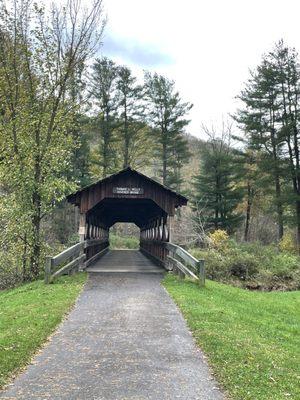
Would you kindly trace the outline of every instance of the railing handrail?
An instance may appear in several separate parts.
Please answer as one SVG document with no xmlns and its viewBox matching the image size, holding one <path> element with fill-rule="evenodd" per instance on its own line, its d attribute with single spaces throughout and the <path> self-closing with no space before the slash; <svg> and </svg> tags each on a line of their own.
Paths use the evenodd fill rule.
<svg viewBox="0 0 300 400">
<path fill-rule="evenodd" d="M 57 255 L 53 257 L 51 257 L 52 259 L 53 266 L 56 266 L 60 264 L 68 259 L 77 253 L 78 250 L 79 252 L 85 248 L 85 242 L 79 242 L 81 243 L 77 243 L 66 249 Z"/>
<path fill-rule="evenodd" d="M 169 242 L 165 242 L 165 245 L 171 254 L 166 258 L 178 269 L 179 269 L 182 274 L 193 278 L 196 276 L 199 280 L 199 284 L 204 287 L 205 283 L 205 275 L 204 260 L 202 259 L 198 260 L 186 250 L 179 246 Z M 180 260 L 176 259 L 176 256 L 181 259 Z M 194 271 L 189 271 L 191 267 Z M 185 266 L 183 263 L 189 264 Z"/>
<path fill-rule="evenodd" d="M 106 243 L 109 245 L 107 239 L 88 239 L 82 242 L 77 243 L 68 248 L 64 250 L 56 256 L 46 256 L 45 273 L 45 283 L 50 283 L 56 277 L 65 273 L 69 273 L 79 268 L 83 269 L 87 266 L 98 257 L 102 256 L 108 249 L 108 245 L 86 261 L 86 254 L 84 254 L 84 250 L 97 245 Z M 59 266 L 68 261 L 68 263 L 57 270 L 53 272 L 53 268 Z"/>
</svg>

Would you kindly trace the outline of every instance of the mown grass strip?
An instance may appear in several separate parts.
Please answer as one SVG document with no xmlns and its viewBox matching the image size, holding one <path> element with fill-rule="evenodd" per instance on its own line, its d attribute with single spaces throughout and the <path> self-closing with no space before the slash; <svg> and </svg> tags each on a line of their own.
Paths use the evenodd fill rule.
<svg viewBox="0 0 300 400">
<path fill-rule="evenodd" d="M 45 285 L 42 281 L 38 281 L 23 285 L 17 288 L 0 292 L 0 388 L 4 386 L 12 376 L 29 362 L 31 358 L 37 350 L 46 340 L 56 327 L 61 321 L 63 317 L 74 303 L 84 284 L 87 276 L 83 273 L 70 276 L 65 276 L 56 280 L 54 284 L 49 285 Z"/>
<path fill-rule="evenodd" d="M 206 282 L 206 287 L 202 289 L 192 282 L 182 281 L 169 274 L 164 281 L 164 285 L 180 308 L 198 344 L 209 357 L 209 361 L 218 380 L 232 399 L 245 400 L 267 400 L 300 399 L 300 292 L 252 292 L 210 281 Z"/>
</svg>

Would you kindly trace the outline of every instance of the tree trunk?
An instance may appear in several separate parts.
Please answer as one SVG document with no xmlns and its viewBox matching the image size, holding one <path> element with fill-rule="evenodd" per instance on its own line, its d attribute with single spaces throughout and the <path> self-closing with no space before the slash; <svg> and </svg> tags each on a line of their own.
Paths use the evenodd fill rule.
<svg viewBox="0 0 300 400">
<path fill-rule="evenodd" d="M 106 117 L 103 118 L 103 146 L 102 153 L 103 161 L 102 159 L 103 171 L 103 178 L 105 178 L 107 176 L 108 172 L 109 156 L 108 151 L 109 153 L 109 145 L 110 137 L 109 128 L 108 124 L 109 118 L 108 112 L 106 112 Z"/>
<path fill-rule="evenodd" d="M 276 201 L 277 208 L 277 212 L 278 232 L 278 239 L 281 240 L 281 237 L 282 239 L 284 233 L 283 218 L 283 209 L 281 197 L 281 188 L 279 175 L 276 172 L 275 179 Z"/>
<path fill-rule="evenodd" d="M 32 195 L 33 201 L 33 205 L 32 228 L 33 234 L 32 239 L 32 243 L 31 266 L 31 274 L 33 278 L 37 278 L 40 270 L 40 262 L 41 248 L 40 235 L 41 213 L 41 199 L 39 194 L 36 190 Z"/>
<path fill-rule="evenodd" d="M 32 206 L 33 208 L 31 220 L 32 226 L 32 243 L 31 262 L 31 266 L 30 270 L 32 278 L 37 278 L 39 274 L 40 270 L 40 264 L 41 246 L 40 235 L 41 213 L 41 196 L 39 191 L 41 182 L 41 167 L 40 144 L 40 132 L 37 127 L 35 134 L 35 142 L 37 146 L 36 153 L 34 160 L 34 189 L 32 193 Z"/>
<path fill-rule="evenodd" d="M 25 233 L 24 240 L 24 244 L 22 258 L 22 281 L 24 282 L 28 279 L 27 272 L 27 236 Z"/>
<path fill-rule="evenodd" d="M 249 182 L 247 184 L 247 201 L 246 218 L 244 235 L 244 239 L 246 242 L 249 241 L 249 235 L 250 223 L 251 215 L 252 199 L 251 186 Z"/>
<path fill-rule="evenodd" d="M 129 144 L 130 144 L 128 127 L 127 108 L 127 102 L 125 98 L 124 111 L 124 158 L 123 167 L 124 169 L 128 167 L 129 167 Z"/>
<path fill-rule="evenodd" d="M 296 213 L 297 229 L 296 227 L 297 235 L 297 248 L 299 255 L 300 253 L 300 201 L 299 199 L 296 203 Z"/>
<path fill-rule="evenodd" d="M 163 181 L 163 185 L 166 185 L 167 183 L 167 146 L 164 140 L 163 147 L 163 171 L 162 175 Z"/>
<path fill-rule="evenodd" d="M 278 234 L 278 238 L 280 241 L 283 236 L 284 231 L 283 220 L 283 208 L 281 194 L 280 173 L 279 168 L 277 152 L 277 146 L 275 134 L 275 130 L 274 125 L 271 131 L 272 154 L 272 156 L 274 165 L 274 169 L 275 191 L 276 202 L 277 212 Z M 274 121 L 274 116 L 272 120 Z"/>
</svg>

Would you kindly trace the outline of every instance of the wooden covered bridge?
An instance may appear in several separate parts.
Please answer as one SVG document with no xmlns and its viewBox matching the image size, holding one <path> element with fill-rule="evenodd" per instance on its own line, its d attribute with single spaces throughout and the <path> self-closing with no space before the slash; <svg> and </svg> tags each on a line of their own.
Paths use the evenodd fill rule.
<svg viewBox="0 0 300 400">
<path fill-rule="evenodd" d="M 80 214 L 79 229 L 80 242 L 55 257 L 48 257 L 45 278 L 47 283 L 56 276 L 77 269 L 93 268 L 94 271 L 107 271 L 107 266 L 116 267 L 124 262 L 125 252 L 122 256 L 111 250 L 108 257 L 109 243 L 109 232 L 111 227 L 118 222 L 134 223 L 140 230 L 140 252 L 133 257 L 131 253 L 126 253 L 126 257 L 131 256 L 131 263 L 139 262 L 146 257 L 152 261 L 145 264 L 145 270 L 153 271 L 154 264 L 177 272 L 183 276 L 187 275 L 199 280 L 204 285 L 204 269 L 203 262 L 197 260 L 179 246 L 172 244 L 172 238 L 173 220 L 176 209 L 187 204 L 187 198 L 173 191 L 150 178 L 130 168 L 126 168 L 118 173 L 107 177 L 68 196 L 67 200 L 79 209 Z"/>
</svg>

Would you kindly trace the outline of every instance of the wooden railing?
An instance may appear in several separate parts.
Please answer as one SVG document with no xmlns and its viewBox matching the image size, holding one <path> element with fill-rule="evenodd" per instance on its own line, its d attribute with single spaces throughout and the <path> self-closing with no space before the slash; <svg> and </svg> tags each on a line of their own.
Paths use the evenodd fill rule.
<svg viewBox="0 0 300 400">
<path fill-rule="evenodd" d="M 179 246 L 168 242 L 165 245 L 168 252 L 166 264 L 166 268 L 172 271 L 182 277 L 186 276 L 194 279 L 199 280 L 199 285 L 204 287 L 205 283 L 205 273 L 204 260 L 198 260 L 185 250 Z"/>
<path fill-rule="evenodd" d="M 78 243 L 67 249 L 62 252 L 56 256 L 52 257 L 50 256 L 46 257 L 45 272 L 45 283 L 50 283 L 57 277 L 64 274 L 70 274 L 77 271 L 84 269 L 98 258 L 99 258 L 107 252 L 109 248 L 109 243 L 107 240 L 95 239 L 90 239 L 83 242 Z"/>
</svg>

